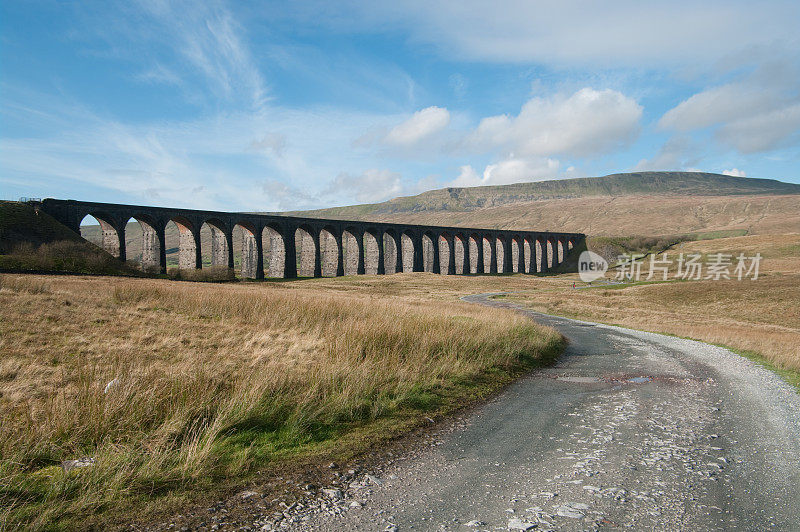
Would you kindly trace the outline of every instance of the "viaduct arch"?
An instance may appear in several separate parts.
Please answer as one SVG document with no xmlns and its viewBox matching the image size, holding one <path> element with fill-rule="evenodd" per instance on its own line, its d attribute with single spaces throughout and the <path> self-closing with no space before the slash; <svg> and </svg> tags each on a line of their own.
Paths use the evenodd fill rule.
<svg viewBox="0 0 800 532">
<path fill-rule="evenodd" d="M 166 274 L 166 226 L 173 222 L 179 230 L 179 268 L 202 268 L 203 255 L 201 229 L 211 232 L 210 247 L 211 264 L 234 268 L 234 230 L 242 232 L 241 276 L 260 280 L 266 276 L 283 278 L 334 276 L 427 271 L 444 275 L 498 273 L 544 274 L 562 264 L 586 237 L 582 233 L 573 233 L 466 228 L 322 219 L 275 215 L 225 212 L 89 202 L 48 198 L 42 201 L 41 209 L 77 233 L 84 217 L 93 216 L 101 225 L 103 249 L 123 261 L 127 259 L 126 234 L 128 220 L 138 221 L 142 232 L 142 268 Z"/>
</svg>

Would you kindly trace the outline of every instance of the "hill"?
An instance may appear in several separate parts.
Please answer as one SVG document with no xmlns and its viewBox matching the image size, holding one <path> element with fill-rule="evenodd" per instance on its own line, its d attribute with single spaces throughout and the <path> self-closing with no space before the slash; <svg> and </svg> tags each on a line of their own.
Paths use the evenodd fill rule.
<svg viewBox="0 0 800 532">
<path fill-rule="evenodd" d="M 70 230 L 53 218 L 45 213 L 36 211 L 29 204 L 10 201 L 0 201 L 0 250 L 0 254 L 9 254 L 19 245 L 26 243 L 37 247 L 43 244 L 58 241 L 82 242 L 80 235 Z"/>
<path fill-rule="evenodd" d="M 800 185 L 768 179 L 745 178 L 718 174 L 693 172 L 640 172 L 595 177 L 480 187 L 440 189 L 378 203 L 307 211 L 298 214 L 316 217 L 501 228 L 528 228 L 570 231 L 599 235 L 625 235 L 636 234 L 655 235 L 717 231 L 761 233 L 780 233 L 800 230 Z"/>
<path fill-rule="evenodd" d="M 132 270 L 95 245 L 85 240 L 52 217 L 28 204 L 8 201 L 0 201 L 0 271 L 40 271 L 55 272 L 62 271 L 88 273 L 121 274 L 133 274 Z"/>
<path fill-rule="evenodd" d="M 424 192 L 419 195 L 392 199 L 382 203 L 349 206 L 307 211 L 303 213 L 318 216 L 341 217 L 390 214 L 405 212 L 446 211 L 467 211 L 542 200 L 599 197 L 666 195 L 695 196 L 766 195 L 800 194 L 800 185 L 768 179 L 745 178 L 711 173 L 689 172 L 641 172 L 635 173 L 612 174 L 605 176 L 475 187 L 452 187 Z"/>
</svg>

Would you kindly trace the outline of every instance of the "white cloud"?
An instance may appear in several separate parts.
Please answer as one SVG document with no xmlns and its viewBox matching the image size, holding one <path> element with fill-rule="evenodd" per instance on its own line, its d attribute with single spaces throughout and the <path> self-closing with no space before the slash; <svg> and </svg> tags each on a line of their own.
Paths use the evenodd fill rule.
<svg viewBox="0 0 800 532">
<path fill-rule="evenodd" d="M 461 187 L 466 187 L 477 186 L 481 184 L 482 180 L 481 176 L 473 169 L 471 165 L 465 165 L 460 167 L 460 174 L 455 180 L 448 184 L 448 186 Z"/>
<path fill-rule="evenodd" d="M 381 162 L 374 155 L 350 149 L 350 141 L 372 124 L 386 118 L 376 115 L 316 109 L 300 110 L 268 108 L 259 112 L 220 113 L 195 120 L 177 120 L 124 124 L 95 114 L 88 108 L 61 104 L 49 94 L 41 94 L 17 112 L 30 116 L 25 110 L 29 107 L 41 110 L 32 121 L 38 134 L 23 138 L 0 138 L 1 168 L 4 182 L 15 182 L 29 190 L 44 190 L 39 195 L 70 197 L 99 201 L 152 202 L 159 205 L 230 210 L 273 210 L 315 208 L 340 203 L 356 203 L 356 191 L 345 187 L 336 198 L 319 195 L 327 182 L 341 170 L 357 176 L 365 168 L 376 168 Z M 285 189 L 275 183 L 285 183 Z"/>
<path fill-rule="evenodd" d="M 731 168 L 733 169 L 725 170 L 721 174 L 737 177 L 746 177 L 746 172 L 737 168 Z"/>
<path fill-rule="evenodd" d="M 560 168 L 560 162 L 554 159 L 546 158 L 531 160 L 527 159 L 511 158 L 486 166 L 481 176 L 469 165 L 462 166 L 458 177 L 447 186 L 466 187 L 488 185 L 500 185 L 524 182 L 538 181 L 557 178 Z"/>
<path fill-rule="evenodd" d="M 741 0 L 675 0 L 668 2 L 643 2 L 639 0 L 618 0 L 614 2 L 544 0 L 533 2 L 525 0 L 500 0 L 493 2 L 466 0 L 455 2 L 443 0 L 408 0 L 403 2 L 353 2 L 349 4 L 358 12 L 347 16 L 329 16 L 326 23 L 351 29 L 370 27 L 385 31 L 387 26 L 399 26 L 410 33 L 412 41 L 427 46 L 432 45 L 445 56 L 471 60 L 506 62 L 535 62 L 562 66 L 566 63 L 586 65 L 646 65 L 685 62 L 712 62 L 739 51 L 781 43 L 798 48 L 796 28 L 800 15 L 800 6 L 795 0 L 777 0 L 764 4 Z M 317 20 L 322 19 L 312 10 Z"/>
<path fill-rule="evenodd" d="M 161 84 L 178 86 L 182 86 L 182 81 L 178 75 L 173 71 L 159 64 L 157 64 L 147 70 L 135 76 L 135 79 L 144 83 Z"/>
<path fill-rule="evenodd" d="M 354 175 L 343 172 L 337 175 L 330 183 L 324 193 L 356 199 L 359 203 L 374 203 L 397 196 L 402 191 L 401 174 L 387 170 L 375 169 L 369 169 L 359 175 Z"/>
<path fill-rule="evenodd" d="M 316 195 L 305 192 L 297 188 L 290 186 L 283 182 L 273 179 L 267 179 L 262 182 L 261 187 L 262 191 L 267 197 L 271 198 L 272 204 L 281 210 L 290 210 L 300 205 L 315 205 L 319 203 L 319 199 Z"/>
<path fill-rule="evenodd" d="M 764 111 L 769 109 L 771 98 L 760 91 L 758 87 L 735 83 L 706 90 L 690 97 L 663 115 L 658 124 L 660 128 L 681 131 L 689 131 L 703 128 L 733 119 Z"/>
<path fill-rule="evenodd" d="M 409 194 L 418 194 L 423 192 L 440 188 L 444 186 L 440 181 L 439 177 L 435 175 L 429 175 L 425 177 L 420 179 L 410 187 Z"/>
<path fill-rule="evenodd" d="M 136 2 L 109 5 L 89 10 L 87 28 L 79 30 L 95 32 L 105 39 L 114 53 L 145 65 L 145 71 L 136 76 L 139 81 L 177 86 L 198 94 L 197 87 L 207 88 L 217 108 L 223 102 L 245 102 L 250 108 L 259 109 L 267 102 L 266 85 L 248 44 L 246 31 L 229 9 L 220 2 L 194 3 L 190 2 L 154 0 L 140 0 Z"/>
<path fill-rule="evenodd" d="M 525 103 L 518 116 L 499 115 L 483 119 L 467 141 L 468 145 L 475 148 L 497 147 L 504 148 L 526 155 L 546 156 L 555 155 L 584 156 L 603 153 L 627 144 L 637 135 L 643 108 L 635 101 L 619 92 L 610 89 L 600 90 L 584 88 L 571 95 L 558 94 L 548 98 L 534 98 Z"/>
<path fill-rule="evenodd" d="M 800 143 L 800 103 L 733 121 L 722 126 L 717 133 L 718 139 L 733 147 L 741 153 L 752 153 L 768 151 Z"/>
<path fill-rule="evenodd" d="M 391 129 L 387 134 L 384 141 L 389 144 L 403 146 L 407 146 L 415 144 L 441 131 L 449 125 L 450 121 L 450 112 L 445 108 L 433 106 L 416 112 L 407 120 Z"/>
<path fill-rule="evenodd" d="M 773 61 L 761 66 L 749 75 L 726 84 L 702 91 L 685 100 L 663 115 L 659 122 L 660 128 L 685 132 L 713 128 L 719 141 L 743 153 L 764 152 L 800 142 L 800 68 L 788 61 Z"/>
</svg>

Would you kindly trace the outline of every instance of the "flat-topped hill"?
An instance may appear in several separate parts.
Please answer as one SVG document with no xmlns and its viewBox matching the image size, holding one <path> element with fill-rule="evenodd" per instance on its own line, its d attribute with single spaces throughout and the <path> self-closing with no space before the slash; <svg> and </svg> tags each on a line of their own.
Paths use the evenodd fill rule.
<svg viewBox="0 0 800 532">
<path fill-rule="evenodd" d="M 396 198 L 382 203 L 360 205 L 305 211 L 303 215 L 332 218 L 505 228 L 530 228 L 540 230 L 558 230 L 599 235 L 622 235 L 639 234 L 654 235 L 716 231 L 730 231 L 756 233 L 780 233 L 800 231 L 800 185 L 769 179 L 747 178 L 700 172 L 640 172 L 585 178 L 464 188 L 454 187 L 430 191 L 414 196 Z"/>
</svg>

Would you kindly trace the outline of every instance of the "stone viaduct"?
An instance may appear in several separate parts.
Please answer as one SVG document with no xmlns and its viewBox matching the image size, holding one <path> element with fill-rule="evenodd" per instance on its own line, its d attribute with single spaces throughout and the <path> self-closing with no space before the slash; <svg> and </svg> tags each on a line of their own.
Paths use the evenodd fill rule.
<svg viewBox="0 0 800 532">
<path fill-rule="evenodd" d="M 478 229 L 322 219 L 275 215 L 221 212 L 50 199 L 41 201 L 41 209 L 78 233 L 82 221 L 87 215 L 99 220 L 102 232 L 102 248 L 123 261 L 127 259 L 126 242 L 134 235 L 125 235 L 130 220 L 138 221 L 141 228 L 141 268 L 166 273 L 167 265 L 166 227 L 171 222 L 177 226 L 179 236 L 178 263 L 179 268 L 203 268 L 201 230 L 210 235 L 210 265 L 234 267 L 234 230 L 242 232 L 241 276 L 248 278 L 276 277 L 293 278 L 425 271 L 444 274 L 525 273 L 546 273 L 565 261 L 570 252 L 586 238 L 584 234 L 529 231 Z"/>
</svg>

